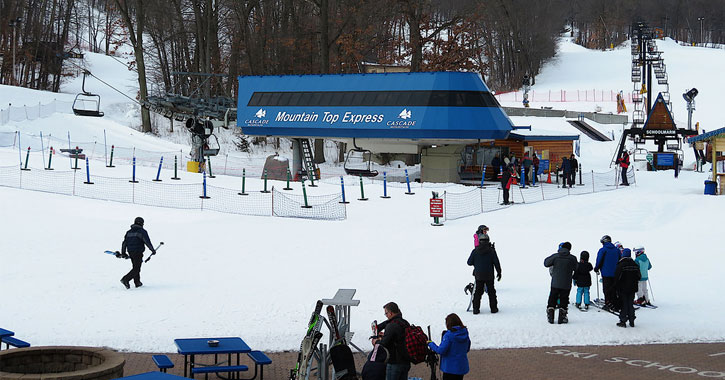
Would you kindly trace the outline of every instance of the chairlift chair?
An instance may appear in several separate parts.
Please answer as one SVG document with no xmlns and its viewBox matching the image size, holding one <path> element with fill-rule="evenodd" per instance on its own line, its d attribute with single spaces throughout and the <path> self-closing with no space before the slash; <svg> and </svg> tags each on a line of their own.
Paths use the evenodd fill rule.
<svg viewBox="0 0 725 380">
<path fill-rule="evenodd" d="M 80 116 L 103 117 L 104 113 L 100 109 L 100 95 L 89 92 L 85 90 L 85 82 L 87 75 L 92 74 L 85 69 L 83 73 L 82 93 L 77 94 L 73 103 L 72 107 L 74 115 Z M 86 107 L 86 105 L 90 105 L 90 107 Z"/>
<path fill-rule="evenodd" d="M 378 175 L 378 171 L 371 169 L 372 161 L 372 152 L 370 151 L 356 146 L 353 139 L 353 144 L 354 148 L 348 151 L 344 164 L 344 169 L 347 175 L 370 177 L 374 177 Z"/>
</svg>

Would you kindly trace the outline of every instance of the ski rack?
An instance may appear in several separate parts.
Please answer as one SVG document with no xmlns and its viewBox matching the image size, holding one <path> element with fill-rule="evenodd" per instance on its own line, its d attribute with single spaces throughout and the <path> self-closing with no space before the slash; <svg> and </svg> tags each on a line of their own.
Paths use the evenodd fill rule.
<svg viewBox="0 0 725 380">
<path fill-rule="evenodd" d="M 350 330 L 351 307 L 359 305 L 360 301 L 352 299 L 357 289 L 338 289 L 335 295 L 332 299 L 322 299 L 323 304 L 334 306 L 335 310 L 335 315 L 338 322 L 338 328 L 340 336 L 344 338 L 346 343 L 361 353 L 365 353 L 362 349 L 355 345 L 352 341 L 353 334 Z M 328 330 L 328 344 L 320 343 L 313 351 L 313 358 L 317 365 L 316 368 L 312 368 L 312 359 L 306 371 L 304 379 L 308 380 L 311 373 L 316 370 L 317 380 L 330 380 L 335 379 L 334 372 L 334 368 L 330 369 L 331 364 L 331 359 L 329 355 L 329 348 L 333 346 L 335 339 L 332 328 L 328 319 L 321 313 L 321 318 Z"/>
</svg>

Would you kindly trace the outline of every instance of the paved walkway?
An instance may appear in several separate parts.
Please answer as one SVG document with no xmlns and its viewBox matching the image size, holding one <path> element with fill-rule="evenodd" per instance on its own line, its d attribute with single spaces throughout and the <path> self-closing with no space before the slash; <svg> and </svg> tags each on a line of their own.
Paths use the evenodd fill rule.
<svg viewBox="0 0 725 380">
<path fill-rule="evenodd" d="M 628 379 L 695 379 L 712 378 L 725 379 L 725 343 L 697 343 L 695 344 L 665 344 L 618 346 L 592 346 L 475 350 L 468 353 L 472 371 L 464 377 L 467 380 L 516 379 Z M 287 380 L 297 356 L 297 352 L 280 352 L 278 353 L 267 353 L 274 363 L 265 369 L 264 378 L 268 380 Z M 157 370 L 151 359 L 152 353 L 126 353 L 125 376 Z M 411 369 L 409 376 L 430 379 L 430 369 L 423 364 L 418 364 Z M 177 364 L 169 373 L 183 376 L 183 355 L 166 353 Z M 360 370 L 365 359 L 363 355 L 358 353 L 355 358 Z"/>
</svg>

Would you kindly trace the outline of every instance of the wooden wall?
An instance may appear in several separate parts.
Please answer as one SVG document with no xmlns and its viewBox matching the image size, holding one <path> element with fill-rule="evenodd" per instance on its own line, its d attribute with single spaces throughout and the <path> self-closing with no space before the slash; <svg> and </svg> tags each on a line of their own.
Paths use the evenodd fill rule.
<svg viewBox="0 0 725 380">
<path fill-rule="evenodd" d="M 538 157 L 541 159 L 543 150 L 549 150 L 549 158 L 552 165 L 552 170 L 555 166 L 560 165 L 562 156 L 566 155 L 568 158 L 573 152 L 573 141 L 568 140 L 562 141 L 531 141 L 527 142 L 515 140 L 495 140 L 494 146 L 501 147 L 508 147 L 510 152 L 514 154 L 520 161 L 523 159 L 525 146 L 532 146 Z M 487 178 L 491 178 L 495 169 L 498 173 L 499 169 L 490 167 L 490 163 L 487 162 L 486 173 Z M 489 146 L 490 143 L 481 143 L 481 146 Z M 480 168 L 474 166 L 474 170 L 480 171 Z"/>
</svg>

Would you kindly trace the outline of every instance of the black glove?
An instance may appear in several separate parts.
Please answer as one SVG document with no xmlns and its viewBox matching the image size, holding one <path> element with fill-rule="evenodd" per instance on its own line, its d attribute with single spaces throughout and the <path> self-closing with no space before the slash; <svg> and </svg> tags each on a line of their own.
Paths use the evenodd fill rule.
<svg viewBox="0 0 725 380">
<path fill-rule="evenodd" d="M 499 272 L 497 276 L 497 281 L 499 281 L 500 283 L 501 279 L 501 273 Z"/>
<path fill-rule="evenodd" d="M 151 250 L 153 256 L 154 255 L 156 254 L 156 250 Z"/>
</svg>

